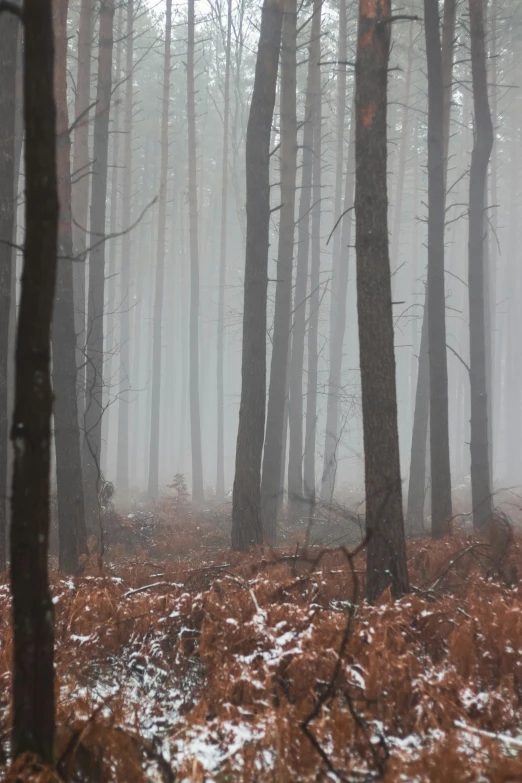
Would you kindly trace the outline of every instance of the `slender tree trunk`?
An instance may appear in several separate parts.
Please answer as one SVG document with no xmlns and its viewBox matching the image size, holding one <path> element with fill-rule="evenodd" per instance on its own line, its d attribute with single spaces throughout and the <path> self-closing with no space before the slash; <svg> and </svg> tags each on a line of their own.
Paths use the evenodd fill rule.
<svg viewBox="0 0 522 783">
<path fill-rule="evenodd" d="M 12 617 L 13 621 L 12 758 L 24 752 L 36 753 L 45 763 L 52 763 L 54 747 L 54 684 L 53 661 L 54 629 L 53 606 L 49 589 L 47 564 L 50 516 L 50 453 L 52 398 L 50 370 L 50 344 L 57 255 L 58 204 L 55 145 L 54 58 L 54 38 L 51 0 L 25 0 L 23 7 L 24 35 L 25 209 L 25 243 L 16 351 L 15 406 L 11 436 L 14 449 L 14 468 L 12 492 L 11 565 Z"/>
<path fill-rule="evenodd" d="M 73 244 L 75 254 L 80 261 L 73 266 L 73 279 L 75 303 L 75 329 L 77 337 L 77 346 L 76 359 L 78 370 L 78 402 L 80 426 L 83 426 L 83 419 L 85 400 L 86 357 L 85 353 L 86 341 L 85 325 L 86 317 L 86 248 L 91 162 L 89 152 L 89 118 L 91 71 L 91 57 L 93 33 L 93 23 L 95 0 L 82 0 L 80 14 L 78 37 L 78 66 L 76 82 L 75 116 L 77 123 L 74 132 L 74 146 L 73 150 L 72 183 Z"/>
<path fill-rule="evenodd" d="M 232 0 L 228 0 L 225 75 L 224 106 L 223 149 L 221 195 L 220 253 L 219 278 L 218 327 L 217 354 L 217 458 L 216 501 L 224 500 L 225 482 L 224 463 L 225 459 L 224 450 L 224 330 L 227 236 L 228 178 L 230 94 L 231 50 L 232 15 Z"/>
<path fill-rule="evenodd" d="M 270 141 L 275 99 L 283 15 L 283 0 L 264 0 L 253 90 L 246 140 L 246 194 L 247 230 L 244 291 L 242 363 L 242 383 L 233 496 L 232 525 L 232 549 L 244 550 L 263 541 L 261 513 L 261 462 L 265 421 L 267 292 L 270 209 Z"/>
<path fill-rule="evenodd" d="M 160 401 L 161 380 L 162 324 L 164 274 L 166 235 L 166 211 L 169 151 L 168 124 L 169 112 L 171 58 L 172 0 L 167 0 L 165 38 L 161 131 L 160 193 L 159 200 L 158 233 L 156 279 L 154 306 L 153 334 L 152 382 L 149 472 L 148 493 L 151 498 L 156 498 L 158 494 L 159 470 Z"/>
<path fill-rule="evenodd" d="M 315 455 L 317 419 L 318 369 L 318 340 L 320 293 L 321 231 L 321 178 L 322 156 L 322 96 L 319 84 L 314 111 L 313 170 L 311 239 L 310 288 L 308 331 L 308 360 L 305 438 L 303 468 L 303 491 L 311 515 L 316 502 L 315 493 L 316 488 Z"/>
<path fill-rule="evenodd" d="M 346 0 L 339 0 L 339 29 L 337 55 L 338 63 L 336 113 L 336 153 L 334 207 L 334 218 L 336 221 L 341 213 L 343 194 L 343 169 L 345 140 L 346 94 L 347 30 L 347 17 Z M 336 328 L 337 286 L 339 277 L 341 258 L 341 231 L 335 231 L 333 239 L 332 264 L 332 274 L 330 283 L 331 293 L 330 316 L 330 346 L 332 345 L 333 335 Z"/>
<path fill-rule="evenodd" d="M 488 412 L 486 366 L 484 275 L 484 213 L 488 166 L 493 144 L 493 130 L 488 98 L 483 10 L 482 0 L 469 0 L 472 72 L 474 107 L 475 135 L 470 172 L 469 220 L 469 280 L 470 361 L 471 417 L 471 438 L 470 442 L 472 503 L 474 526 L 481 529 L 492 513 L 488 441 Z"/>
<path fill-rule="evenodd" d="M 365 459 L 366 523 L 369 538 L 367 552 L 367 597 L 372 602 L 390 585 L 394 596 L 399 596 L 409 589 L 402 508 L 401 478 L 400 473 L 390 268 L 388 251 L 387 204 L 387 82 L 390 40 L 390 25 L 381 20 L 391 17 L 391 0 L 360 0 L 357 52 L 356 109 L 356 190 L 355 201 L 356 223 L 357 289 Z"/>
<path fill-rule="evenodd" d="M 130 334 L 129 329 L 131 300 L 130 296 L 131 240 L 131 233 L 127 230 L 122 239 L 121 277 L 122 309 L 120 319 L 120 371 L 119 388 L 117 462 L 116 484 L 120 492 L 129 492 L 129 401 L 128 391 L 131 385 L 130 378 Z M 132 189 L 132 137 L 133 82 L 132 76 L 133 66 L 133 48 L 134 0 L 127 0 L 126 62 L 125 127 L 124 168 L 123 187 L 122 220 L 125 229 L 131 224 Z"/>
<path fill-rule="evenodd" d="M 199 304 L 200 300 L 199 281 L 198 216 L 196 162 L 196 120 L 195 97 L 194 53 L 195 45 L 195 17 L 194 0 L 188 0 L 188 40 L 187 63 L 187 98 L 188 144 L 189 199 L 190 263 L 191 288 L 190 305 L 190 368 L 189 372 L 190 394 L 190 410 L 192 457 L 192 500 L 199 503 L 204 500 L 201 436 L 199 378 Z"/>
<path fill-rule="evenodd" d="M 296 52 L 297 6 L 296 0 L 286 0 L 282 25 L 280 118 L 281 130 L 280 163 L 281 201 L 276 282 L 273 338 L 262 472 L 261 495 L 261 504 L 264 540 L 270 545 L 275 545 L 277 536 L 277 519 L 283 487 L 281 483 L 281 468 L 285 458 L 283 450 L 283 433 L 287 387 L 292 295 L 292 273 L 294 246 L 296 168 L 297 160 L 296 83 Z"/>
<path fill-rule="evenodd" d="M 73 267 L 73 249 L 71 207 L 70 137 L 67 103 L 67 22 L 68 0 L 53 0 L 55 42 L 55 95 L 57 118 L 57 174 L 60 211 L 58 231 L 58 259 L 52 331 L 52 375 L 55 399 L 54 412 L 54 423 L 59 531 L 59 567 L 61 571 L 72 574 L 77 573 L 80 567 L 80 555 L 88 553 L 84 513 L 80 436 L 77 400 L 76 338 L 74 316 Z"/>
<path fill-rule="evenodd" d="M 302 475 L 303 451 L 303 374 L 306 325 L 306 299 L 308 272 L 309 240 L 309 228 L 312 186 L 313 148 L 314 113 L 320 75 L 319 61 L 320 47 L 321 0 L 314 0 L 309 49 L 309 61 L 307 81 L 304 126 L 301 189 L 298 218 L 298 240 L 290 365 L 289 370 L 289 441 L 288 486 L 289 505 L 293 514 L 299 515 L 303 508 L 303 484 Z"/>
<path fill-rule="evenodd" d="M 17 52 L 19 40 L 19 20 L 11 13 L 0 14 L 0 39 L 2 43 L 0 50 L 0 483 L 0 572 L 5 570 L 7 563 L 7 510 L 9 450 L 8 445 L 8 394 L 11 369 L 8 362 L 9 328 L 11 307 L 16 306 L 16 302 L 11 302 L 12 277 L 16 275 L 16 260 L 10 243 L 13 238 L 16 221 L 15 198 L 15 128 L 16 108 L 15 104 L 16 86 Z"/>
<path fill-rule="evenodd" d="M 98 496 L 101 477 L 101 429 L 103 409 L 103 323 L 105 271 L 105 234 L 110 102 L 111 98 L 114 4 L 114 0 L 101 0 L 100 18 L 98 73 L 96 113 L 94 123 L 93 174 L 90 217 L 90 243 L 87 339 L 86 397 L 83 452 L 84 478 L 84 495 L 87 531 L 97 530 L 98 508 Z"/>
<path fill-rule="evenodd" d="M 440 39 L 438 0 L 424 0 L 425 27 L 428 73 L 428 268 L 427 292 L 428 296 L 428 345 L 430 388 L 430 436 L 432 535 L 437 538 L 446 534 L 452 514 L 451 493 L 451 478 L 449 454 L 448 387 L 445 313 L 444 244 L 445 212 L 444 147 L 443 109 L 444 101 L 443 72 Z"/>
<path fill-rule="evenodd" d="M 391 267 L 393 272 L 397 269 L 399 262 L 399 252 L 402 216 L 404 186 L 406 169 L 406 163 L 408 144 L 409 108 L 413 55 L 413 25 L 410 25 L 409 30 L 406 73 L 405 77 L 404 100 L 402 108 L 401 131 L 398 167 L 397 174 L 397 183 L 395 197 L 394 214 L 390 253 Z"/>
<path fill-rule="evenodd" d="M 424 529 L 424 518 L 426 475 L 426 456 L 430 411 L 430 398 L 429 351 L 428 328 L 429 313 L 428 302 L 429 296 L 426 290 L 419 354 L 419 363 L 412 435 L 408 496 L 407 527 L 409 534 L 418 534 Z M 443 125 L 444 197 L 445 195 L 449 149 L 449 137 L 451 112 L 453 61 L 455 30 L 456 0 L 445 0 L 444 11 L 442 49 L 443 99 Z"/>
<path fill-rule="evenodd" d="M 331 335 L 330 361 L 324 458 L 321 494 L 321 500 L 326 503 L 332 502 L 335 487 L 339 433 L 339 418 L 344 337 L 345 333 L 351 235 L 352 235 L 355 177 L 355 99 L 352 106 L 343 209 L 341 214 L 345 213 L 341 223 L 341 240 L 339 276 L 336 288 L 335 326 Z"/>
<path fill-rule="evenodd" d="M 121 85 L 116 87 L 113 93 L 112 147 L 110 209 L 109 232 L 113 238 L 107 243 L 108 259 L 107 301 L 105 316 L 105 326 L 104 377 L 106 378 L 105 401 L 108 410 L 102 420 L 101 466 L 104 473 L 107 468 L 108 445 L 111 439 L 113 419 L 112 388 L 114 358 L 117 351 L 115 335 L 116 323 L 116 288 L 118 257 L 121 241 L 116 235 L 123 222 L 118 222 L 120 207 L 120 179 L 121 157 L 120 153 L 121 123 Z M 124 3 L 121 3 L 118 10 L 115 32 L 117 44 L 115 46 L 116 51 L 113 81 L 118 86 L 121 79 L 121 72 L 123 20 Z"/>
</svg>

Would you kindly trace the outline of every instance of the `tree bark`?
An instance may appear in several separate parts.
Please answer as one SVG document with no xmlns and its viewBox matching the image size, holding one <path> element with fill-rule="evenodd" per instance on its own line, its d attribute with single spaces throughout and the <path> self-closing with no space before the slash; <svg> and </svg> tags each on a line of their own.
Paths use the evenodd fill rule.
<svg viewBox="0 0 522 783">
<path fill-rule="evenodd" d="M 281 61 L 280 128 L 280 197 L 281 203 L 278 246 L 274 321 L 270 376 L 262 470 L 261 503 L 264 542 L 272 546 L 276 544 L 278 511 L 283 487 L 281 483 L 281 468 L 285 458 L 283 450 L 283 429 L 285 421 L 285 403 L 287 395 L 288 363 L 288 352 L 290 340 L 295 213 L 295 196 L 297 152 L 296 89 L 296 57 L 297 5 L 296 0 L 286 0 L 282 28 Z"/>
<path fill-rule="evenodd" d="M 114 0 L 101 0 L 100 13 L 99 50 L 96 112 L 94 121 L 93 168 L 90 219 L 90 239 L 89 280 L 86 361 L 86 397 L 83 452 L 84 478 L 84 498 L 87 529 L 91 532 L 98 529 L 98 496 L 101 478 L 101 429 L 103 409 L 103 324 L 105 269 L 105 237 L 110 101 L 111 102 Z"/>
<path fill-rule="evenodd" d="M 118 260 L 118 252 L 121 248 L 121 238 L 116 235 L 123 225 L 123 219 L 119 220 L 121 195 L 120 191 L 121 169 L 120 139 L 122 134 L 121 123 L 121 72 L 123 25 L 123 14 L 124 6 L 121 2 L 116 19 L 115 35 L 117 40 L 113 81 L 117 85 L 113 91 L 112 140 L 111 175 L 109 232 L 113 238 L 107 242 L 108 260 L 108 272 L 105 323 L 104 375 L 107 380 L 105 392 L 105 405 L 108 411 L 102 420 L 101 466 L 103 473 L 107 466 L 108 445 L 111 439 L 113 421 L 112 412 L 114 399 L 111 401 L 114 357 L 117 352 L 115 335 L 116 323 L 116 287 Z"/>
<path fill-rule="evenodd" d="M 166 231 L 166 208 L 169 154 L 168 133 L 171 57 L 172 0 L 167 0 L 166 11 L 163 88 L 162 103 L 160 180 L 158 228 L 157 258 L 153 329 L 152 383 L 149 470 L 148 493 L 151 498 L 158 498 L 159 470 L 160 397 L 161 384 L 162 322 Z"/>
<path fill-rule="evenodd" d="M 121 273 L 121 304 L 120 329 L 120 365 L 118 415 L 118 432 L 116 486 L 120 492 L 127 493 L 129 488 L 129 406 L 130 402 L 128 392 L 131 386 L 130 377 L 130 335 L 129 331 L 131 302 L 130 295 L 130 273 L 132 248 L 130 231 L 126 230 L 122 238 Z M 134 0 L 127 0 L 126 69 L 125 118 L 124 122 L 125 132 L 122 216 L 122 222 L 125 230 L 131 223 L 132 187 L 132 169 L 133 161 L 132 150 L 133 136 L 132 132 L 133 90 L 133 51 L 134 35 L 133 31 L 134 19 Z"/>
<path fill-rule="evenodd" d="M 25 0 L 23 7 L 24 37 L 25 209 L 25 241 L 16 351 L 15 406 L 11 436 L 14 449 L 14 468 L 12 492 L 11 562 L 10 576 L 12 597 L 13 641 L 13 673 L 12 758 L 24 752 L 36 753 L 45 763 L 52 763 L 54 739 L 54 684 L 53 661 L 54 628 L 53 607 L 49 590 L 47 562 L 50 514 L 50 451 L 52 400 L 50 369 L 50 343 L 57 254 L 58 204 L 55 145 L 55 109 L 53 76 L 54 50 L 52 0 Z"/>
<path fill-rule="evenodd" d="M 67 22 L 68 0 L 53 0 L 55 43 L 55 95 L 57 119 L 56 130 L 58 195 L 59 199 L 58 254 L 56 285 L 52 330 L 52 376 L 55 399 L 54 412 L 54 424 L 59 532 L 59 569 L 65 573 L 74 574 L 80 570 L 80 556 L 88 553 L 85 523 L 80 438 L 77 397 L 76 339 L 73 282 L 73 249 L 71 207 L 70 135 L 67 102 Z"/>
<path fill-rule="evenodd" d="M 73 245 L 75 254 L 81 262 L 76 263 L 73 268 L 73 279 L 75 303 L 75 329 L 77 337 L 76 361 L 78 369 L 78 402 L 80 426 L 82 426 L 85 403 L 86 347 L 85 323 L 86 319 L 86 248 L 91 162 L 89 152 L 89 116 L 91 76 L 91 57 L 93 33 L 93 23 L 95 0 L 82 0 L 80 14 L 78 37 L 78 66 L 76 82 L 75 117 L 78 122 L 74 131 L 72 182 Z M 83 432 L 81 436 L 83 442 Z"/>
<path fill-rule="evenodd" d="M 298 239 L 290 364 L 289 371 L 289 448 L 288 471 L 288 499 L 291 512 L 298 516 L 303 509 L 303 478 L 302 474 L 303 462 L 303 374 L 306 325 L 306 301 L 309 247 L 310 241 L 309 228 L 312 186 L 314 110 L 320 75 L 319 60 L 320 46 L 321 0 L 314 0 L 309 48 L 309 55 L 303 135 L 303 147 L 301 189 L 298 217 Z"/>
<path fill-rule="evenodd" d="M 303 466 L 303 492 L 311 517 L 316 501 L 315 449 L 316 443 L 318 379 L 318 340 L 320 293 L 321 231 L 321 178 L 322 156 L 322 100 L 321 87 L 319 82 L 314 112 L 313 166 L 310 274 L 310 287 L 308 333 L 308 354 L 305 440 Z"/>
<path fill-rule="evenodd" d="M 266 367 L 267 278 L 268 261 L 270 208 L 270 141 L 275 99 L 283 14 L 283 0 L 264 0 L 253 90 L 246 140 L 246 192 L 247 234 L 245 264 L 242 363 L 242 383 L 233 496 L 232 525 L 232 549 L 245 550 L 251 546 L 262 543 L 263 535 L 261 516 L 261 464 L 265 419 Z"/>
<path fill-rule="evenodd" d="M 188 40 L 187 63 L 187 99 L 188 145 L 189 200 L 190 277 L 191 281 L 190 312 L 190 368 L 189 372 L 191 440 L 192 448 L 192 500 L 199 503 L 204 500 L 201 436 L 199 378 L 199 311 L 200 301 L 199 278 L 198 216 L 196 162 L 196 120 L 195 97 L 194 53 L 195 45 L 195 17 L 194 0 L 188 0 Z"/>
<path fill-rule="evenodd" d="M 449 521 L 452 515 L 450 458 L 449 453 L 448 388 L 446 335 L 444 256 L 445 202 L 444 151 L 444 101 L 443 68 L 440 39 L 438 0 L 424 0 L 425 30 L 428 73 L 428 277 L 427 284 L 428 306 L 428 347 L 430 390 L 430 437 L 432 536 L 438 538 L 449 532 Z"/>
<path fill-rule="evenodd" d="M 223 154 L 222 163 L 220 242 L 219 286 L 218 319 L 217 360 L 217 458 L 216 499 L 219 503 L 224 499 L 225 485 L 224 463 L 225 459 L 224 450 L 224 327 L 227 241 L 228 178 L 230 93 L 232 13 L 232 0 L 227 1 L 227 24 L 226 47 L 224 101 Z"/>
<path fill-rule="evenodd" d="M 486 369 L 484 274 L 484 216 L 488 166 L 493 144 L 493 130 L 488 98 L 483 10 L 482 0 L 469 0 L 472 74 L 474 107 L 475 135 L 470 172 L 469 217 L 469 279 L 470 364 L 471 414 L 471 433 L 470 442 L 472 503 L 474 527 L 481 529 L 491 515 L 493 506 L 491 492 L 488 441 L 488 403 Z"/>
<path fill-rule="evenodd" d="M 430 393 L 428 323 L 428 292 L 426 292 L 419 352 L 419 363 L 413 423 L 408 494 L 407 527 L 409 534 L 417 534 L 424 530 L 424 514 L 426 490 L 426 457 L 430 412 Z M 443 90 L 443 127 L 444 195 L 445 197 L 449 149 L 449 139 L 451 112 L 453 61 L 455 30 L 456 0 L 445 0 L 443 26 L 442 54 Z"/>
<path fill-rule="evenodd" d="M 399 597 L 409 589 L 403 519 L 398 433 L 392 310 L 387 218 L 387 90 L 390 36 L 390 24 L 384 20 L 391 17 L 391 0 L 360 0 L 356 69 L 356 191 L 355 198 L 358 314 L 365 460 L 366 524 L 369 537 L 367 552 L 367 599 L 373 602 L 390 584 L 393 596 Z"/>
<path fill-rule="evenodd" d="M 350 250 L 352 232 L 355 178 L 355 101 L 353 99 L 348 150 L 343 209 L 341 214 L 345 213 L 341 223 L 341 245 L 338 283 L 336 287 L 335 325 L 331 337 L 330 360 L 324 459 L 321 494 L 321 500 L 326 503 L 332 503 L 335 485 L 337 466 L 337 452 L 339 444 L 339 412 L 342 389 L 342 370 L 344 338 L 345 334 Z"/>
<path fill-rule="evenodd" d="M 11 371 L 8 360 L 9 350 L 9 329 L 11 306 L 16 306 L 16 302 L 11 302 L 12 277 L 16 275 L 16 259 L 10 244 L 13 239 L 16 220 L 15 198 L 15 126 L 16 108 L 15 104 L 16 86 L 17 54 L 19 35 L 19 21 L 13 14 L 5 13 L 0 16 L 0 39 L 2 43 L 0 50 L 0 483 L 0 572 L 5 571 L 7 564 L 7 527 L 8 465 L 9 461 L 8 428 L 9 413 L 8 408 L 9 387 Z"/>
</svg>

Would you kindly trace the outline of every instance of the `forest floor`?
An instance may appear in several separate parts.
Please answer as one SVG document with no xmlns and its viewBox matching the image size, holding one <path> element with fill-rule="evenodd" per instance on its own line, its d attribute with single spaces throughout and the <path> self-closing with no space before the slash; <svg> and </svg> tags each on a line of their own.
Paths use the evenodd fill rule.
<svg viewBox="0 0 522 783">
<path fill-rule="evenodd" d="M 244 556 L 226 549 L 226 532 L 213 521 L 187 518 L 171 509 L 116 518 L 120 533 L 108 535 L 106 557 L 88 564 L 85 577 L 64 579 L 53 570 L 52 587 L 56 615 L 57 735 L 58 777 L 32 764 L 32 773 L 7 768 L 9 749 L 10 613 L 7 578 L 0 585 L 0 776 L 9 781 L 182 781 L 194 783 L 286 783 L 333 780 L 438 781 L 522 781 L 522 584 L 517 583 L 515 569 L 522 566 L 522 538 L 515 534 L 509 553 L 511 584 L 491 577 L 488 548 L 482 539 L 459 533 L 436 543 L 426 538 L 408 542 L 408 560 L 413 592 L 395 603 L 387 592 L 375 607 L 364 603 L 364 551 L 353 557 L 344 548 L 297 548 L 295 540 L 278 550 L 261 549 Z"/>
</svg>

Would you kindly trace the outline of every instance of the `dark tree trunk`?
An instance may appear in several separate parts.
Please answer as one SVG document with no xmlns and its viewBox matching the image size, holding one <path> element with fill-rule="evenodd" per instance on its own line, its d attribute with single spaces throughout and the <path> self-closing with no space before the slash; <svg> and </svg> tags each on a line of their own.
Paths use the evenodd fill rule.
<svg viewBox="0 0 522 783">
<path fill-rule="evenodd" d="M 261 516 L 261 464 L 265 419 L 267 290 L 270 208 L 270 178 L 269 174 L 271 129 L 274 109 L 283 14 L 283 0 L 264 0 L 254 84 L 246 137 L 246 193 L 247 231 L 244 290 L 242 365 L 242 384 L 233 493 L 232 528 L 232 549 L 245 550 L 251 546 L 262 543 L 263 535 Z"/>
<path fill-rule="evenodd" d="M 430 385 L 428 345 L 428 295 L 426 291 L 422 326 L 412 435 L 408 496 L 407 525 L 408 533 L 416 535 L 423 531 L 426 488 L 426 457 L 430 412 Z M 445 196 L 448 161 L 449 139 L 451 112 L 453 61 L 455 30 L 456 0 L 445 0 L 444 7 L 442 54 L 443 92 L 443 131 L 444 191 Z"/>
<path fill-rule="evenodd" d="M 194 56 L 195 42 L 195 17 L 194 0 L 188 0 L 188 40 L 187 63 L 187 98 L 188 144 L 189 196 L 190 265 L 191 292 L 190 303 L 190 368 L 189 372 L 191 440 L 192 448 L 192 499 L 196 502 L 203 502 L 204 494 L 201 437 L 199 379 L 199 310 L 200 302 L 199 279 L 198 216 L 196 162 L 196 122 Z"/>
<path fill-rule="evenodd" d="M 9 329 L 11 306 L 11 292 L 12 278 L 15 274 L 13 249 L 10 244 L 13 238 L 16 214 L 15 205 L 15 124 L 16 110 L 15 106 L 17 55 L 20 22 L 15 16 L 9 13 L 0 14 L 0 39 L 2 43 L 0 50 L 0 572 L 5 570 L 7 563 L 7 511 L 9 451 L 8 446 L 8 403 L 11 369 L 8 362 Z"/>
<path fill-rule="evenodd" d="M 471 437 L 470 441 L 472 502 L 474 526 L 480 530 L 491 515 L 492 509 L 488 441 L 488 403 L 486 369 L 484 257 L 484 216 L 488 166 L 493 144 L 493 130 L 488 98 L 483 10 L 482 0 L 469 0 L 472 73 L 474 105 L 475 135 L 470 172 L 469 217 L 469 279 L 470 364 L 471 412 Z"/>
<path fill-rule="evenodd" d="M 445 312 L 444 243 L 445 215 L 444 150 L 443 114 L 444 100 L 443 73 L 440 39 L 438 0 L 424 0 L 425 29 L 428 75 L 428 279 L 427 283 L 428 303 L 428 346 L 430 389 L 430 439 L 432 536 L 439 538 L 447 532 L 452 513 L 449 447 L 448 385 Z"/>
<path fill-rule="evenodd" d="M 409 589 L 404 531 L 398 437 L 390 266 L 389 261 L 387 215 L 387 90 L 390 35 L 390 25 L 382 20 L 391 17 L 391 0 L 360 0 L 356 71 L 356 193 L 355 198 L 358 314 L 365 459 L 366 523 L 369 536 L 367 555 L 367 597 L 372 602 L 390 585 L 394 596 L 400 596 Z"/>
<path fill-rule="evenodd" d="M 81 117 L 74 131 L 74 141 L 72 175 L 73 184 L 72 189 L 73 244 L 75 253 L 81 261 L 85 261 L 89 198 L 90 175 L 91 163 L 89 153 L 89 117 L 91 74 L 91 57 L 93 33 L 93 23 L 95 0 L 82 0 L 80 14 L 78 37 L 78 66 L 76 82 L 75 116 L 77 120 Z M 76 263 L 73 268 L 73 277 L 75 304 L 75 330 L 77 335 L 78 401 L 80 426 L 83 426 L 83 417 L 85 401 L 85 378 L 86 362 L 85 349 L 86 335 L 85 331 L 86 313 L 86 272 L 85 263 Z"/>
<path fill-rule="evenodd" d="M 59 569 L 66 573 L 73 574 L 78 572 L 80 565 L 80 555 L 88 553 L 84 514 L 80 436 L 77 400 L 76 336 L 74 317 L 73 269 L 73 250 L 71 208 L 70 136 L 67 103 L 67 22 L 68 0 L 54 0 L 55 60 L 55 94 L 57 117 L 56 129 L 58 194 L 60 209 L 58 233 L 58 256 L 56 286 L 52 332 L 52 375 L 55 398 L 54 413 L 54 423 L 59 531 Z"/>
<path fill-rule="evenodd" d="M 171 60 L 171 38 L 172 0 L 167 0 L 164 60 L 161 133 L 160 189 L 159 202 L 157 256 L 155 298 L 154 303 L 153 338 L 151 416 L 148 494 L 152 498 L 156 498 L 158 494 L 159 470 L 160 399 L 161 382 L 162 324 L 166 224 L 166 208 L 168 173 L 169 157 L 168 130 Z"/>
<path fill-rule="evenodd" d="M 228 178 L 230 91 L 231 52 L 232 16 L 232 0 L 227 1 L 227 27 L 224 102 L 223 154 L 222 163 L 220 243 L 218 321 L 217 358 L 217 465 L 216 488 L 216 500 L 220 501 L 224 499 L 225 486 L 224 463 L 225 459 L 224 450 L 224 327 L 227 241 Z"/>
<path fill-rule="evenodd" d="M 309 229 L 312 186 L 314 110 L 315 110 L 320 76 L 319 59 L 320 46 L 321 0 L 314 0 L 309 49 L 309 55 L 303 136 L 303 147 L 301 189 L 297 226 L 298 226 L 296 272 L 289 377 L 289 447 L 288 470 L 288 498 L 290 508 L 293 514 L 298 515 L 304 510 L 303 481 L 302 471 L 303 467 L 303 373 L 306 326 L 306 298 L 308 274 L 309 238 Z"/>
<path fill-rule="evenodd" d="M 292 290 L 292 272 L 294 245 L 296 168 L 297 156 L 296 87 L 296 51 L 297 5 L 296 0 L 286 0 L 282 29 L 281 62 L 281 93 L 280 97 L 281 133 L 280 159 L 281 201 L 275 299 L 274 324 L 262 475 L 261 494 L 263 532 L 265 542 L 275 546 L 277 535 L 277 521 L 280 498 L 283 488 L 280 482 L 282 464 L 285 458 L 283 450 L 283 429 L 285 418 L 285 402 L 287 395 L 288 352 L 290 337 Z"/>
<path fill-rule="evenodd" d="M 45 763 L 52 763 L 54 738 L 54 684 L 53 661 L 54 627 L 53 606 L 49 589 L 47 564 L 50 514 L 50 453 L 52 398 L 50 370 L 50 344 L 57 255 L 58 201 L 56 173 L 54 82 L 53 78 L 54 48 L 52 0 L 25 0 L 23 7 L 24 37 L 25 209 L 25 242 L 16 350 L 15 407 L 11 435 L 14 451 L 14 470 L 12 492 L 11 562 L 12 616 L 13 620 L 12 757 L 24 752 L 36 753 Z"/>
<path fill-rule="evenodd" d="M 112 95 L 114 109 L 112 115 L 110 132 L 112 136 L 111 181 L 109 202 L 110 206 L 109 232 L 113 238 L 107 242 L 108 272 L 104 338 L 105 342 L 104 355 L 104 376 L 107 380 L 105 392 L 105 405 L 109 405 L 107 413 L 102 420 L 101 466 L 104 472 L 107 464 L 108 445 L 112 435 L 113 420 L 111 403 L 114 359 L 118 359 L 115 332 L 117 320 L 116 288 L 118 261 L 118 252 L 121 248 L 121 239 L 117 234 L 125 220 L 120 216 L 121 188 L 121 169 L 120 140 L 122 136 L 121 119 L 121 95 L 123 86 L 119 84 L 121 80 L 121 71 L 124 5 L 121 3 L 118 10 L 115 29 L 116 50 L 113 81 L 116 86 Z"/>
<path fill-rule="evenodd" d="M 338 283 L 335 287 L 335 323 L 331 336 L 330 361 L 324 458 L 321 495 L 322 502 L 332 503 L 335 486 L 337 464 L 337 452 L 339 444 L 339 410 L 342 390 L 341 385 L 344 337 L 345 333 L 350 249 L 352 232 L 355 177 L 355 101 L 353 101 L 347 160 L 344 201 L 341 214 L 345 213 L 341 223 L 341 240 Z M 340 219 L 338 214 L 335 219 Z"/>
<path fill-rule="evenodd" d="M 105 273 L 105 246 L 106 206 L 110 105 L 112 84 L 112 67 L 114 0 L 101 0 L 100 17 L 97 99 L 94 126 L 93 169 L 90 218 L 89 291 L 88 295 L 86 393 L 83 453 L 84 477 L 84 494 L 86 521 L 88 532 L 98 531 L 98 496 L 101 478 L 101 428 L 103 409 L 103 322 Z"/>
<path fill-rule="evenodd" d="M 130 295 L 131 241 L 131 232 L 126 230 L 122 239 L 121 270 L 121 302 L 120 331 L 120 367 L 118 413 L 117 469 L 116 484 L 119 491 L 125 493 L 129 491 L 129 398 L 128 391 L 130 387 L 130 336 L 129 332 L 131 300 Z M 122 211 L 122 222 L 125 230 L 131 223 L 132 177 L 132 149 L 133 137 L 132 133 L 133 87 L 133 48 L 134 0 L 127 1 L 126 61 L 125 75 L 127 79 L 125 98 L 125 118 L 124 122 L 125 136 Z"/>
<path fill-rule="evenodd" d="M 316 500 L 315 494 L 316 488 L 315 456 L 317 419 L 318 371 L 318 339 L 320 296 L 321 229 L 321 178 L 322 156 L 322 102 L 321 86 L 319 82 L 314 111 L 313 169 L 311 237 L 310 288 L 308 330 L 308 355 L 306 405 L 306 417 L 303 471 L 303 493 L 309 511 L 309 515 L 313 514 Z"/>
</svg>

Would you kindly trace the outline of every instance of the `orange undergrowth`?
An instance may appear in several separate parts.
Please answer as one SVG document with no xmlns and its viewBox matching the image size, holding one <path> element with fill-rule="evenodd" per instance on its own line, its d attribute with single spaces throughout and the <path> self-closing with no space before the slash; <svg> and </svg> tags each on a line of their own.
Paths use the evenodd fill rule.
<svg viewBox="0 0 522 783">
<path fill-rule="evenodd" d="M 11 768 L 8 781 L 91 780 L 124 783 L 167 780 L 251 783 L 359 779 L 371 774 L 387 781 L 522 781 L 522 587 L 489 578 L 487 549 L 482 541 L 461 535 L 435 542 L 425 539 L 409 543 L 409 569 L 414 591 L 395 604 L 386 593 L 376 607 L 354 599 L 364 592 L 364 552 L 356 558 L 353 572 L 342 550 L 330 550 L 312 567 L 318 551 L 309 552 L 307 561 L 291 551 L 256 551 L 245 556 L 203 547 L 162 559 L 145 548 L 129 557 L 120 553 L 100 572 L 72 580 L 51 575 L 56 614 L 57 773 L 33 769 L 33 777 Z M 6 583 L 0 587 L 0 724 L 2 773 L 6 771 L 8 759 L 10 652 L 9 597 Z M 301 726 L 327 688 L 330 694 L 308 728 L 318 744 L 314 745 Z M 336 683 L 330 682 L 348 621 L 352 624 Z M 515 537 L 508 556 L 512 564 L 522 563 L 522 539 Z"/>
</svg>

